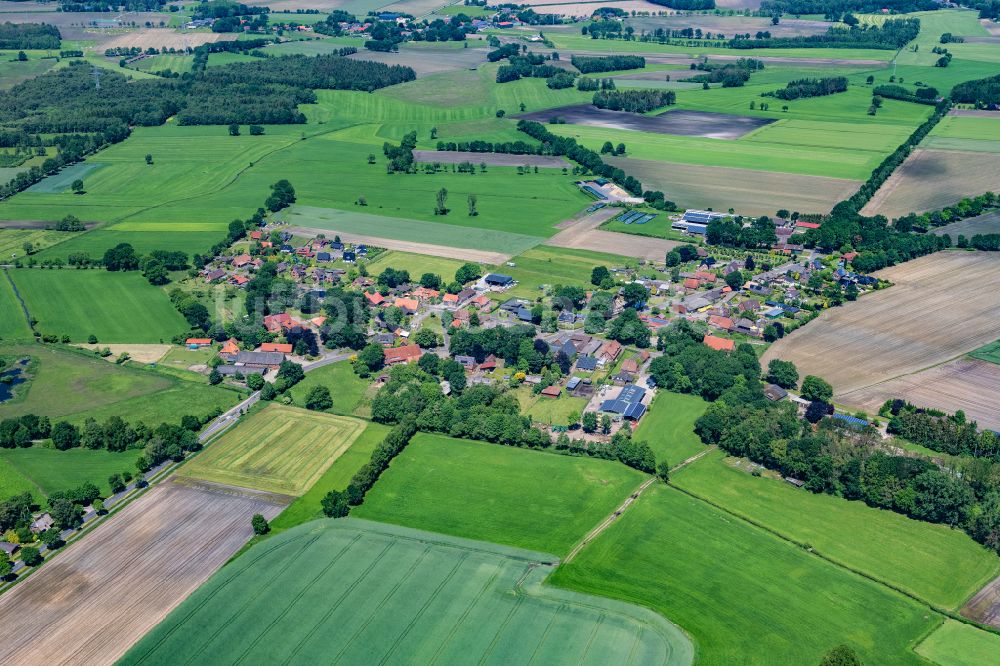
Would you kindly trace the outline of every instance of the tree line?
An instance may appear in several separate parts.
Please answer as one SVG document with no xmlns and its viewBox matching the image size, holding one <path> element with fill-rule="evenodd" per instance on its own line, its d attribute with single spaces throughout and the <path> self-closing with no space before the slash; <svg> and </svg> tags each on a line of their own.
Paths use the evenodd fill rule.
<svg viewBox="0 0 1000 666">
<path fill-rule="evenodd" d="M 796 79 L 787 83 L 785 88 L 761 94 L 766 97 L 774 97 L 784 100 L 789 100 L 830 95 L 847 91 L 848 81 L 846 77 L 839 76 L 837 77 Z"/>
<path fill-rule="evenodd" d="M 649 0 L 655 4 L 676 10 L 687 11 L 693 11 L 715 9 L 716 5 L 715 0 Z"/>
<path fill-rule="evenodd" d="M 673 105 L 676 101 L 676 92 L 668 90 L 661 90 L 650 89 L 646 90 L 604 90 L 596 92 L 593 97 L 593 105 L 598 108 L 619 111 L 625 111 L 635 113 L 645 113 L 666 106 Z"/>
<path fill-rule="evenodd" d="M 48 24 L 28 23 L 17 23 L 5 22 L 0 24 L 0 49 L 59 49 L 61 44 L 61 35 L 57 27 Z"/>
<path fill-rule="evenodd" d="M 984 108 L 988 106 L 1000 104 L 1000 74 L 989 77 L 963 82 L 954 86 L 950 94 L 951 99 L 956 103 L 973 104 L 978 108 Z"/>
<path fill-rule="evenodd" d="M 765 15 L 788 14 L 794 15 L 815 14 L 822 14 L 829 20 L 840 21 L 844 15 L 852 12 L 863 13 L 879 13 L 884 9 L 888 9 L 897 14 L 940 9 L 940 5 L 933 0 L 763 0 L 760 5 L 760 12 Z"/>
<path fill-rule="evenodd" d="M 861 48 L 895 50 L 900 48 L 917 37 L 920 29 L 920 20 L 915 18 L 888 19 L 881 25 L 853 25 L 848 28 L 830 27 L 825 34 L 775 38 L 752 39 L 740 38 L 729 40 L 728 47 L 736 49 L 777 48 Z"/>
<path fill-rule="evenodd" d="M 1000 464 L 1000 436 L 988 430 L 980 430 L 976 422 L 967 420 L 963 411 L 959 410 L 955 414 L 949 415 L 937 410 L 919 408 L 901 399 L 892 399 L 883 404 L 879 414 L 889 419 L 887 429 L 889 433 L 898 435 L 912 442 L 943 453 L 988 458 Z"/>
<path fill-rule="evenodd" d="M 883 97 L 922 104 L 933 105 L 937 104 L 937 100 L 939 93 L 937 89 L 933 87 L 922 87 L 912 91 L 903 86 L 892 84 L 885 84 L 874 87 L 873 94 Z"/>
</svg>

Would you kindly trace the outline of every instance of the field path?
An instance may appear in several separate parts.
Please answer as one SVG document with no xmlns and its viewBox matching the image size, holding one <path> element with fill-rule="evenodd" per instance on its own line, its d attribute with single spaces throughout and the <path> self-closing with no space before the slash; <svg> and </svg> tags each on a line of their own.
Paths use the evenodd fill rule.
<svg viewBox="0 0 1000 666">
<path fill-rule="evenodd" d="M 424 243 L 398 240 L 382 237 L 356 234 L 334 230 L 295 226 L 288 229 L 292 232 L 306 235 L 333 234 L 339 235 L 344 242 L 356 244 L 360 243 L 382 248 L 418 254 L 468 261 L 472 261 L 490 265 L 495 265 L 504 263 L 514 255 L 505 253 L 454 247 Z M 456 226 L 456 233 L 461 233 L 461 228 Z"/>
<path fill-rule="evenodd" d="M 115 518 L 102 524 L 80 542 L 61 553 L 28 578 L 0 597 L 0 626 L 4 626 L 4 639 L 0 644 L 0 662 L 34 664 L 111 664 L 213 573 L 252 536 L 250 517 L 258 512 L 271 519 L 283 509 L 270 496 L 234 489 L 218 492 L 205 486 L 189 488 L 169 481 L 154 488 L 122 510 Z"/>
</svg>

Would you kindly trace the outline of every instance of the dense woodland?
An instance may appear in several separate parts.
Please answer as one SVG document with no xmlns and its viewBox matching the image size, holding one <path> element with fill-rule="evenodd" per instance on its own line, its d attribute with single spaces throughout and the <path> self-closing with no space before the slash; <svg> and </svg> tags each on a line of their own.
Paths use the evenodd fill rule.
<svg viewBox="0 0 1000 666">
<path fill-rule="evenodd" d="M 960 83 L 953 87 L 950 96 L 955 103 L 973 104 L 980 108 L 1000 105 L 1000 74 L 994 76 Z"/>
<path fill-rule="evenodd" d="M 765 66 L 762 61 L 754 58 L 740 58 L 734 63 L 712 63 L 705 61 L 691 64 L 691 69 L 703 72 L 680 80 L 702 83 L 721 83 L 724 88 L 743 86 L 750 78 L 753 72 L 763 70 Z"/>
<path fill-rule="evenodd" d="M 785 88 L 767 93 L 762 93 L 762 96 L 775 97 L 786 101 L 796 99 L 829 95 L 846 91 L 848 87 L 848 81 L 846 77 L 817 78 L 807 78 L 794 80 L 787 83 Z"/>
<path fill-rule="evenodd" d="M 48 24 L 22 23 L 17 24 L 5 22 L 0 25 L 0 49 L 59 49 L 61 42 L 61 36 L 57 27 Z"/>
<path fill-rule="evenodd" d="M 640 56 L 631 56 L 627 55 L 599 57 L 589 57 L 573 55 L 571 59 L 571 64 L 584 74 L 593 73 L 641 69 L 645 67 L 645 58 Z"/>
<path fill-rule="evenodd" d="M 626 111 L 636 113 L 644 113 L 674 104 L 676 100 L 676 92 L 668 90 L 604 90 L 594 93 L 593 104 L 598 108 L 619 111 Z"/>
<path fill-rule="evenodd" d="M 912 91 L 906 87 L 894 84 L 883 84 L 873 88 L 873 94 L 882 97 L 923 104 L 932 105 L 938 104 L 939 92 L 935 87 L 924 87 L 918 88 Z"/>
</svg>

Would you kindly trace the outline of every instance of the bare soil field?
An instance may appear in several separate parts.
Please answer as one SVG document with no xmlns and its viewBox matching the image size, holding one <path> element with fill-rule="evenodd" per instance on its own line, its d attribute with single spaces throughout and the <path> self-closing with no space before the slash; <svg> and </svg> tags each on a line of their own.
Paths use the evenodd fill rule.
<svg viewBox="0 0 1000 666">
<path fill-rule="evenodd" d="M 588 215 L 578 216 L 557 225 L 562 231 L 546 241 L 545 245 L 577 249 L 582 249 L 644 259 L 661 261 L 668 251 L 682 244 L 669 240 L 601 230 L 596 228 L 620 212 L 619 208 L 606 207 Z"/>
<path fill-rule="evenodd" d="M 1000 36 L 1000 23 L 996 23 L 989 19 L 980 19 L 980 22 L 985 29 L 992 35 Z"/>
<path fill-rule="evenodd" d="M 566 2 L 566 0 L 527 0 L 521 4 L 534 8 L 538 13 L 559 14 L 566 16 L 588 17 L 597 9 L 601 7 L 608 7 L 621 9 L 630 13 L 634 11 L 655 13 L 667 11 L 665 7 L 643 0 L 624 0 L 604 2 L 597 1 L 587 2 Z"/>
<path fill-rule="evenodd" d="M 891 218 L 914 212 L 921 212 L 938 209 L 952 204 L 962 198 L 1000 189 L 1000 154 L 996 153 L 929 149 L 917 148 L 889 178 L 861 211 L 865 215 L 881 214 Z"/>
<path fill-rule="evenodd" d="M 961 611 L 961 615 L 1000 629 L 1000 576 L 992 581 L 974 596 Z"/>
<path fill-rule="evenodd" d="M 939 235 L 949 234 L 954 242 L 959 234 L 964 235 L 968 238 L 977 234 L 993 234 L 1000 233 L 1000 211 L 994 211 L 982 215 L 949 224 L 932 230 L 932 233 Z"/>
<path fill-rule="evenodd" d="M 525 155 L 452 151 L 413 150 L 414 160 L 419 163 L 427 163 L 458 164 L 464 162 L 470 162 L 476 165 L 484 163 L 490 166 L 505 166 L 509 167 L 524 166 L 535 166 L 549 168 L 560 168 L 569 166 L 569 162 L 562 157 L 537 155 Z"/>
<path fill-rule="evenodd" d="M 418 49 L 408 48 L 405 43 L 399 52 L 394 53 L 360 50 L 361 43 L 359 40 L 359 53 L 348 56 L 355 59 L 379 62 L 390 65 L 404 65 L 413 68 L 418 77 L 442 72 L 467 70 L 473 68 L 486 61 L 488 49 L 478 48 L 456 49 L 448 47 L 422 46 Z"/>
<path fill-rule="evenodd" d="M 834 204 L 852 195 L 860 185 L 860 181 L 844 179 L 761 171 L 737 168 L 677 164 L 630 158 L 606 158 L 607 162 L 619 167 L 640 180 L 649 188 L 663 191 L 668 199 L 684 203 L 690 207 L 723 210 L 735 205 L 738 213 L 751 215 L 772 214 L 776 208 L 828 214 Z"/>
<path fill-rule="evenodd" d="M 774 122 L 770 119 L 746 117 L 737 115 L 683 110 L 668 111 L 656 116 L 646 116 L 629 112 L 600 109 L 590 104 L 579 104 L 514 116 L 544 123 L 557 116 L 569 124 L 687 136 L 723 139 L 737 139 L 754 130 Z"/>
<path fill-rule="evenodd" d="M 831 24 L 823 21 L 799 19 L 795 19 L 783 16 L 778 25 L 772 25 L 770 17 L 734 16 L 717 16 L 713 14 L 678 14 L 664 16 L 632 17 L 626 22 L 638 32 L 643 30 L 650 32 L 659 28 L 677 30 L 685 28 L 699 28 L 706 32 L 721 33 L 729 37 L 735 34 L 749 33 L 754 34 L 761 31 L 768 31 L 775 37 L 785 37 L 824 34 Z"/>
<path fill-rule="evenodd" d="M 512 254 L 477 250 L 390 239 L 382 237 L 371 236 L 335 231 L 344 242 L 355 244 L 360 243 L 387 249 L 439 257 L 470 261 L 493 265 L 504 263 L 511 258 Z M 332 230 L 296 226 L 291 228 L 290 232 L 314 236 L 318 234 L 330 234 Z"/>
<path fill-rule="evenodd" d="M 120 35 L 102 44 L 105 49 L 122 47 L 126 48 L 137 47 L 144 48 L 155 47 L 177 48 L 196 47 L 208 43 L 212 43 L 220 41 L 230 41 L 236 39 L 236 33 L 181 32 L 170 29 L 143 29 Z"/>
<path fill-rule="evenodd" d="M 825 311 L 815 320 L 772 345 L 761 358 L 762 366 L 775 358 L 793 361 L 802 376 L 810 374 L 823 377 L 833 385 L 836 398 L 947 362 L 997 339 L 996 324 L 1000 315 L 1000 258 L 997 254 L 953 251 L 936 253 L 875 273 L 878 277 L 893 281 L 893 287 L 862 296 L 858 301 Z"/>
<path fill-rule="evenodd" d="M 143 364 L 156 363 L 170 351 L 172 345 L 164 344 L 98 344 L 94 345 L 77 345 L 89 351 L 97 351 L 106 347 L 113 353 L 105 359 L 113 364 L 122 353 L 128 353 L 132 360 Z"/>
<path fill-rule="evenodd" d="M 950 116 L 981 117 L 985 118 L 1000 119 L 1000 112 L 996 111 L 973 109 L 953 109 L 947 114 Z"/>
<path fill-rule="evenodd" d="M 102 48 L 105 42 L 118 36 L 122 25 L 134 23 L 138 25 L 143 25 L 148 22 L 152 25 L 169 22 L 170 16 L 162 13 L 148 12 L 55 12 L 56 4 L 42 4 L 26 2 L 0 2 L 0 22 L 25 23 L 45 23 L 57 26 L 64 40 L 97 40 Z"/>
<path fill-rule="evenodd" d="M 186 487 L 169 481 L 153 489 L 45 565 L 27 579 L 0 597 L 0 626 L 4 627 L 0 650 L 0 662 L 10 664 L 111 664 L 208 578 L 252 536 L 250 517 L 257 512 L 271 519 L 283 509 L 268 496 L 208 486 Z"/>
<path fill-rule="evenodd" d="M 839 395 L 837 401 L 850 407 L 864 410 L 869 413 L 875 413 L 887 399 L 902 398 L 917 406 L 932 407 L 950 412 L 962 409 L 969 419 L 977 421 L 981 427 L 1000 431 L 1000 413 L 997 409 L 998 399 L 1000 395 L 1000 365 L 976 359 L 962 358 L 915 373 L 896 378 L 873 386 Z"/>
</svg>

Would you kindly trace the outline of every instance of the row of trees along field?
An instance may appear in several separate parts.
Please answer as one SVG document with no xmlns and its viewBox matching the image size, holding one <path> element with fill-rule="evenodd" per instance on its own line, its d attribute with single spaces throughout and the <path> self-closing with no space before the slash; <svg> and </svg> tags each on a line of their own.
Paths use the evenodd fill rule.
<svg viewBox="0 0 1000 666">
<path fill-rule="evenodd" d="M 715 444 L 731 455 L 748 458 L 787 477 L 803 480 L 806 490 L 837 495 L 902 513 L 917 519 L 962 527 L 975 539 L 1000 553 L 1000 461 L 969 457 L 958 463 L 962 469 L 942 469 L 929 460 L 888 454 L 876 429 L 843 425 L 830 417 L 833 388 L 819 377 L 806 377 L 801 384 L 801 397 L 812 402 L 800 419 L 795 402 L 772 402 L 764 396 L 759 364 L 751 346 L 741 343 L 733 353 L 712 350 L 701 343 L 702 333 L 684 320 L 660 330 L 657 346 L 664 354 L 653 361 L 650 370 L 659 387 L 668 390 L 698 394 L 713 402 L 696 423 L 696 432 L 706 444 Z M 974 426 L 962 424 L 953 416 L 951 425 L 930 427 L 924 421 L 943 418 L 930 416 L 908 425 L 908 432 L 925 431 L 930 438 L 949 432 L 940 446 L 964 448 Z M 1000 448 L 995 434 L 986 432 L 974 436 L 994 457 Z M 795 388 L 798 373 L 787 367 L 770 367 L 768 373 L 785 375 L 784 385 Z"/>
<path fill-rule="evenodd" d="M 950 96 L 954 102 L 966 104 L 973 104 L 980 108 L 985 108 L 986 106 L 1000 104 L 1000 74 L 994 76 L 963 82 L 953 87 Z"/>
<path fill-rule="evenodd" d="M 59 49 L 61 44 L 61 36 L 59 30 L 54 26 L 46 24 L 28 23 L 22 23 L 16 24 L 8 22 L 0 23 L 0 49 Z"/>
<path fill-rule="evenodd" d="M 940 9 L 941 5 L 934 0 L 763 0 L 760 5 L 760 12 L 765 15 L 786 14 L 794 15 L 821 14 L 828 20 L 839 21 L 848 13 L 880 13 L 885 8 L 896 14 L 935 10 Z"/>
<path fill-rule="evenodd" d="M 784 100 L 792 100 L 796 99 L 829 95 L 846 91 L 848 86 L 848 78 L 842 77 L 817 78 L 807 78 L 794 80 L 787 83 L 785 88 L 761 94 L 766 97 L 774 97 Z"/>
<path fill-rule="evenodd" d="M 861 48 L 894 50 L 900 48 L 917 37 L 920 29 L 920 20 L 915 18 L 886 20 L 882 25 L 854 25 L 848 28 L 830 27 L 825 34 L 776 38 L 750 39 L 733 39 L 728 42 L 729 47 L 734 49 L 779 48 Z"/>
</svg>

